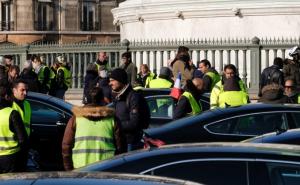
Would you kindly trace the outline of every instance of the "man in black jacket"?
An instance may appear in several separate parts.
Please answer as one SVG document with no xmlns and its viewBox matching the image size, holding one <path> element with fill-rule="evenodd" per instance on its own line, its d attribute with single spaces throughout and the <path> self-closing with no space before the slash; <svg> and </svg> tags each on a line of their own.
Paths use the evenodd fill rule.
<svg viewBox="0 0 300 185">
<path fill-rule="evenodd" d="M 273 65 L 264 69 L 260 77 L 259 90 L 258 96 L 261 97 L 262 95 L 262 88 L 267 85 L 272 84 L 277 84 L 281 86 L 284 86 L 284 78 L 283 73 L 280 69 L 284 68 L 283 67 L 283 62 L 282 58 L 276 57 L 274 60 L 274 61 Z"/>
<path fill-rule="evenodd" d="M 133 89 L 129 83 L 127 78 L 127 74 L 125 70 L 120 68 L 117 68 L 111 72 L 109 79 L 109 83 L 112 89 L 112 93 L 115 95 L 113 101 L 116 113 L 116 117 L 120 120 L 121 125 L 121 129 L 126 137 L 127 149 L 129 151 L 143 147 L 142 146 L 141 139 L 143 134 L 142 130 L 146 128 L 147 122 L 150 118 L 150 112 L 147 104 L 143 96 L 137 92 L 133 90 Z"/>
<path fill-rule="evenodd" d="M 7 86 L 8 84 L 8 78 L 7 69 L 4 61 L 4 57 L 2 56 L 0 56 L 0 86 Z"/>
</svg>

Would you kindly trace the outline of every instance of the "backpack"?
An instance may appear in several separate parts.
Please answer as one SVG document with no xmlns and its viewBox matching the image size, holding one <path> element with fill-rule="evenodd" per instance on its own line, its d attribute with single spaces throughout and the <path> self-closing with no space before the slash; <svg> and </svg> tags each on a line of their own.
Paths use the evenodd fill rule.
<svg viewBox="0 0 300 185">
<path fill-rule="evenodd" d="M 142 129 L 147 129 L 149 127 L 150 121 L 150 110 L 148 106 L 148 104 L 146 100 L 142 94 L 137 91 L 131 91 L 128 95 L 126 101 L 126 105 L 127 109 L 130 109 L 130 101 L 133 94 L 134 93 L 138 93 L 140 98 L 140 103 L 139 101 L 140 107 L 140 116 L 139 121 L 140 119 L 140 125 Z"/>
</svg>

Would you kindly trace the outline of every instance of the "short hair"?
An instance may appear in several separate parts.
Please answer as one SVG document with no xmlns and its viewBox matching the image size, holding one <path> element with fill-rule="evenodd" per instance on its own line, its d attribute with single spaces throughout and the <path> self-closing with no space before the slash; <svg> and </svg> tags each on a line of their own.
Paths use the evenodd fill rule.
<svg viewBox="0 0 300 185">
<path fill-rule="evenodd" d="M 121 57 L 123 58 L 124 57 L 128 59 L 131 58 L 131 52 L 127 52 L 123 53 Z"/>
<path fill-rule="evenodd" d="M 189 48 L 185 46 L 179 46 L 178 49 L 177 53 L 184 52 L 188 52 L 189 50 Z"/>
<path fill-rule="evenodd" d="M 32 61 L 36 60 L 40 63 L 42 63 L 43 62 L 41 56 L 39 55 L 33 55 L 32 60 Z"/>
<path fill-rule="evenodd" d="M 101 103 L 104 98 L 103 92 L 101 88 L 99 87 L 94 87 L 89 90 L 89 95 L 91 99 L 91 103 L 94 104 L 101 104 Z"/>
<path fill-rule="evenodd" d="M 226 69 L 230 69 L 234 71 L 235 74 L 237 74 L 237 67 L 236 69 L 235 65 L 231 64 L 228 64 L 224 66 L 224 71 L 226 71 Z"/>
<path fill-rule="evenodd" d="M 207 67 L 211 68 L 211 63 L 208 61 L 210 60 L 204 59 L 202 60 L 201 60 L 199 64 L 202 63 L 206 66 L 209 66 Z"/>
<path fill-rule="evenodd" d="M 4 58 L 12 60 L 13 59 L 12 55 L 4 55 Z"/>
<path fill-rule="evenodd" d="M 277 58 L 274 58 L 274 60 L 273 64 L 281 67 L 283 66 L 283 59 L 279 57 L 275 57 Z"/>
<path fill-rule="evenodd" d="M 25 83 L 23 84 L 27 85 L 27 82 L 22 79 L 17 79 L 13 81 L 12 88 L 16 88 L 20 83 Z"/>
</svg>

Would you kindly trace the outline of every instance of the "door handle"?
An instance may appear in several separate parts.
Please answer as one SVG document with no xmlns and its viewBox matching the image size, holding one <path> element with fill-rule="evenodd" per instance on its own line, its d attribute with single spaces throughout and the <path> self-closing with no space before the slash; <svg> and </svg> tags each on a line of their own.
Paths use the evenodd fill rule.
<svg viewBox="0 0 300 185">
<path fill-rule="evenodd" d="M 65 123 L 58 121 L 56 123 L 57 126 L 66 126 L 66 123 Z"/>
</svg>

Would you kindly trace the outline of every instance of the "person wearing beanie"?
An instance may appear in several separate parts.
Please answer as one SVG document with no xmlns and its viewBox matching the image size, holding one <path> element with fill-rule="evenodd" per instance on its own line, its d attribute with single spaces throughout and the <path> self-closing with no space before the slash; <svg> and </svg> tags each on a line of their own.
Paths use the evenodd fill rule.
<svg viewBox="0 0 300 185">
<path fill-rule="evenodd" d="M 131 58 L 131 54 L 130 52 L 126 52 L 122 54 L 122 59 L 121 63 L 120 68 L 124 69 L 126 71 L 127 75 L 128 82 L 132 85 L 136 82 L 137 74 L 137 67 L 132 62 Z"/>
<path fill-rule="evenodd" d="M 171 79 L 172 73 L 172 71 L 167 67 L 162 67 L 160 70 L 160 72 L 159 77 L 151 81 L 150 80 L 149 88 L 171 88 L 173 85 L 173 80 Z"/>
<path fill-rule="evenodd" d="M 141 142 L 142 137 L 143 133 L 143 129 L 147 128 L 149 124 L 150 114 L 149 108 L 146 101 L 142 95 L 138 92 L 134 91 L 127 78 L 127 74 L 125 70 L 121 68 L 115 68 L 111 73 L 109 77 L 109 85 L 111 86 L 113 95 L 113 105 L 115 109 L 116 117 L 120 120 L 122 132 L 124 133 L 126 139 L 127 147 L 127 152 L 135 149 L 142 148 L 143 144 Z"/>
</svg>

